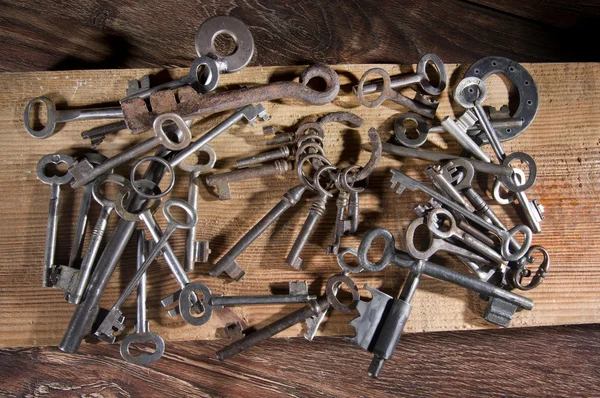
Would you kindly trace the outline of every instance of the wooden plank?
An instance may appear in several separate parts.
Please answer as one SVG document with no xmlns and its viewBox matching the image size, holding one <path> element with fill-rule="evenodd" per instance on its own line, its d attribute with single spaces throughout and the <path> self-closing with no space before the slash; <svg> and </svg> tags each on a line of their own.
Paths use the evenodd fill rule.
<svg viewBox="0 0 600 398">
<path fill-rule="evenodd" d="M 501 2 L 445 0 L 418 1 L 366 0 L 360 2 L 340 1 L 274 1 L 268 2 L 232 0 L 226 2 L 215 0 L 202 1 L 202 5 L 190 4 L 174 7 L 166 2 L 147 1 L 128 4 L 84 0 L 40 3 L 32 0 L 7 0 L 0 3 L 0 42 L 0 71 L 20 71 L 188 66 L 195 56 L 194 39 L 196 29 L 207 18 L 217 15 L 231 15 L 244 21 L 252 32 L 257 49 L 253 65 L 289 65 L 320 62 L 333 64 L 386 62 L 391 63 L 415 63 L 423 53 L 434 52 L 446 62 L 468 62 L 490 54 L 504 56 L 523 62 L 547 62 L 598 61 L 597 52 L 589 50 L 583 37 L 594 36 L 600 9 L 589 1 L 555 0 L 531 3 L 514 0 L 506 0 Z"/>
<path fill-rule="evenodd" d="M 580 325 L 567 327 L 531 328 L 516 330 L 477 331 L 415 334 L 404 336 L 397 347 L 395 355 L 386 365 L 378 381 L 366 376 L 371 355 L 336 338 L 318 338 L 311 342 L 299 338 L 270 340 L 225 362 L 215 361 L 214 354 L 224 343 L 216 341 L 186 342 L 168 342 L 165 354 L 159 361 L 146 367 L 129 364 L 120 358 L 118 346 L 84 345 L 77 354 L 65 354 L 52 347 L 0 350 L 0 375 L 3 381 L 0 394 L 8 396 L 24 396 L 38 394 L 92 395 L 100 392 L 104 396 L 176 396 L 273 397 L 279 396 L 326 397 L 454 396 L 459 392 L 461 396 L 521 396 L 536 397 L 559 396 L 596 396 L 600 386 L 600 358 L 598 351 L 600 332 L 598 325 Z"/>
<path fill-rule="evenodd" d="M 538 117 L 524 135 L 504 145 L 507 152 L 525 150 L 537 160 L 540 179 L 528 196 L 540 199 L 548 211 L 542 232 L 533 241 L 546 247 L 552 255 L 552 272 L 542 286 L 526 295 L 536 302 L 535 310 L 517 314 L 512 326 L 527 326 L 598 322 L 600 318 L 599 268 L 594 259 L 600 254 L 600 239 L 595 232 L 600 218 L 594 208 L 598 192 L 600 129 L 597 107 L 600 64 L 525 64 L 539 85 L 541 102 Z M 35 166 L 40 157 L 51 152 L 82 154 L 89 145 L 79 137 L 80 131 L 100 123 L 94 121 L 70 123 L 48 140 L 34 140 L 22 130 L 22 113 L 27 100 L 44 94 L 71 107 L 113 102 L 122 97 L 127 80 L 152 70 L 109 70 L 105 71 L 10 73 L 0 74 L 0 145 L 4 148 L 2 181 L 8 193 L 0 205 L 0 218 L 6 226 L 0 232 L 0 309 L 5 315 L 0 323 L 0 346 L 57 345 L 73 311 L 58 291 L 40 288 L 47 205 L 48 187 L 36 181 Z M 239 261 L 248 274 L 239 284 L 208 277 L 208 265 L 199 266 L 191 278 L 205 282 L 213 291 L 226 294 L 266 294 L 292 280 L 310 280 L 312 292 L 322 291 L 325 279 L 338 270 L 335 259 L 323 253 L 332 233 L 334 208 L 329 211 L 304 252 L 305 272 L 292 271 L 283 262 L 310 205 L 308 197 L 251 246 Z M 199 206 L 201 238 L 211 239 L 213 264 L 296 182 L 294 173 L 282 177 L 232 185 L 233 200 L 220 203 L 212 191 L 201 190 Z M 384 140 L 390 135 L 393 117 L 402 110 L 392 103 L 370 110 L 359 105 L 349 88 L 371 65 L 336 65 L 344 89 L 335 103 L 317 108 L 289 101 L 264 104 L 273 117 L 270 123 L 290 127 L 306 116 L 349 109 L 367 120 L 359 134 L 335 125 L 327 128 L 326 149 L 332 161 L 354 159 L 364 165 L 369 154 L 359 149 L 369 126 L 377 127 Z M 490 328 L 480 317 L 484 305 L 472 294 L 426 277 L 416 296 L 406 332 Z M 149 308 L 154 330 L 168 340 L 215 338 L 215 328 L 237 318 L 258 328 L 292 310 L 284 307 L 238 308 L 218 312 L 207 326 L 194 328 L 177 319 L 168 319 L 158 301 L 178 288 L 163 263 L 149 272 Z M 414 217 L 412 209 L 422 197 L 406 193 L 400 198 L 389 189 L 389 167 L 398 167 L 424 179 L 423 162 L 386 158 L 372 177 L 368 191 L 361 198 L 361 232 L 378 225 L 392 230 L 401 242 L 402 231 Z M 239 126 L 213 142 L 219 158 L 219 170 L 233 168 L 235 158 L 264 150 L 261 126 Z M 66 263 L 79 197 L 65 188 L 62 202 L 57 262 Z M 298 67 L 249 68 L 237 74 L 222 76 L 222 85 L 264 83 L 275 74 L 288 77 L 303 70 Z M 395 295 L 406 273 L 391 267 L 381 274 L 363 274 L 353 277 L 359 287 L 366 283 Z M 130 246 L 101 303 L 109 308 L 133 273 L 134 246 Z M 133 137 L 124 132 L 103 142 L 100 151 L 109 157 L 149 135 Z M 351 334 L 352 330 L 346 323 L 354 316 L 335 314 L 324 326 L 324 335 Z M 490 103 L 499 105 L 506 100 L 506 87 L 499 78 L 488 81 Z M 426 147 L 458 153 L 457 146 L 449 137 L 433 136 Z M 198 136 L 227 115 L 218 115 L 196 122 L 192 131 Z M 174 197 L 186 198 L 187 177 L 178 172 Z M 445 93 L 438 112 L 439 117 L 453 113 Z M 171 244 L 179 256 L 183 253 L 183 234 Z M 515 217 L 512 208 L 495 208 L 504 219 Z M 134 317 L 133 297 L 127 304 L 124 312 L 131 322 Z M 302 333 L 302 324 L 281 334 L 294 337 Z M 343 245 L 356 247 L 359 238 L 347 238 Z M 398 73 L 400 67 L 383 65 L 391 73 Z M 173 76 L 182 76 L 186 70 L 174 70 Z M 448 66 L 454 83 L 454 65 Z"/>
</svg>

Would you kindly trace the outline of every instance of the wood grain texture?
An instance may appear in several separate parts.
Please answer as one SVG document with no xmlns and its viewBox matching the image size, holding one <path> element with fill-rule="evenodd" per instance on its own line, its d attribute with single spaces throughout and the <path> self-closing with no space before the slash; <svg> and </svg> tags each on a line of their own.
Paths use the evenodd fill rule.
<svg viewBox="0 0 600 398">
<path fill-rule="evenodd" d="M 0 3 L 0 71 L 20 71 L 188 66 L 195 56 L 194 43 L 195 31 L 204 20 L 214 15 L 230 15 L 241 19 L 248 25 L 254 37 L 257 51 L 252 65 L 289 65 L 319 62 L 332 64 L 353 63 L 415 63 L 423 53 L 434 52 L 446 62 L 467 62 L 492 54 L 511 58 L 521 62 L 560 61 L 599 61 L 597 45 L 582 38 L 598 36 L 600 8 L 597 2 L 557 0 L 530 3 L 513 0 L 500 2 L 484 1 L 436 0 L 432 1 L 408 0 L 399 2 L 387 0 L 352 1 L 334 0 L 271 1 L 243 0 L 220 1 L 214 0 L 185 4 L 160 1 L 130 2 L 114 2 L 99 0 L 45 2 L 7 0 Z"/>
<path fill-rule="evenodd" d="M 481 332 L 477 331 L 417 334 L 403 336 L 392 360 L 388 361 L 380 379 L 369 379 L 366 373 L 370 355 L 336 338 L 318 338 L 311 343 L 302 339 L 277 339 L 268 341 L 229 361 L 218 362 L 213 353 L 222 346 L 223 342 L 168 342 L 166 352 L 161 360 L 147 367 L 128 364 L 120 358 L 117 346 L 84 345 L 78 354 L 63 354 L 55 348 L 0 349 L 0 396 L 46 396 L 82 397 L 94 394 L 108 397 L 156 396 L 167 397 L 187 396 L 216 397 L 271 397 L 280 396 L 305 397 L 474 396 L 521 396 L 536 397 L 559 396 L 595 396 L 600 388 L 600 360 L 596 352 L 600 344 L 600 328 L 596 325 L 583 326 L 535 328 Z"/>
<path fill-rule="evenodd" d="M 540 199 L 547 209 L 547 218 L 543 223 L 543 233 L 534 237 L 534 243 L 544 245 L 553 257 L 550 275 L 541 287 L 525 294 L 536 302 L 534 310 L 519 312 L 513 321 L 513 327 L 598 322 L 600 318 L 600 270 L 595 260 L 600 254 L 600 244 L 596 229 L 600 220 L 595 208 L 600 189 L 598 185 L 600 126 L 597 107 L 600 64 L 526 64 L 539 86 L 541 106 L 536 120 L 524 135 L 503 145 L 508 153 L 523 149 L 534 157 L 538 166 L 538 181 L 528 196 Z M 84 153 L 89 145 L 78 136 L 81 131 L 99 123 L 94 121 L 68 123 L 52 138 L 35 141 L 22 128 L 22 112 L 29 98 L 47 94 L 63 106 L 75 107 L 117 101 L 130 78 L 139 77 L 151 70 L 111 70 L 71 72 L 7 73 L 0 75 L 0 146 L 4 149 L 2 182 L 8 194 L 0 204 L 0 218 L 5 226 L 0 231 L 0 311 L 6 315 L 0 322 L 0 346 L 54 345 L 59 342 L 73 308 L 65 303 L 59 291 L 40 288 L 47 205 L 48 187 L 36 180 L 35 165 L 42 155 L 56 151 L 73 155 Z M 208 265 L 200 265 L 190 278 L 203 281 L 215 292 L 230 295 L 265 294 L 280 290 L 291 280 L 308 280 L 314 293 L 322 292 L 327 278 L 339 270 L 334 257 L 323 254 L 332 234 L 335 208 L 331 206 L 303 253 L 305 272 L 295 272 L 283 262 L 303 222 L 312 198 L 308 197 L 286 214 L 238 259 L 248 275 L 239 283 L 208 277 Z M 199 237 L 211 240 L 213 264 L 297 182 L 293 172 L 281 177 L 232 184 L 233 201 L 219 201 L 212 190 L 201 188 L 199 204 Z M 336 66 L 344 90 L 332 105 L 316 107 L 286 101 L 265 104 L 275 125 L 289 126 L 308 116 L 341 110 L 351 110 L 365 119 L 365 127 L 357 131 L 333 125 L 327 127 L 326 150 L 332 161 L 366 163 L 369 153 L 360 149 L 369 126 L 377 127 L 383 139 L 389 137 L 394 116 L 402 110 L 393 103 L 372 109 L 361 107 L 350 92 L 350 84 L 372 65 Z M 155 331 L 168 341 L 216 338 L 216 328 L 236 319 L 258 328 L 291 311 L 291 307 L 241 307 L 218 311 L 208 325 L 196 329 L 179 319 L 168 319 L 158 300 L 177 290 L 177 285 L 163 262 L 149 270 L 149 315 Z M 343 246 L 356 247 L 364 230 L 378 225 L 392 230 L 401 245 L 404 230 L 415 216 L 411 209 L 425 197 L 408 192 L 399 197 L 389 187 L 389 167 L 397 167 L 425 181 L 424 162 L 386 157 L 371 178 L 369 189 L 361 197 L 361 222 L 358 237 L 344 239 Z M 491 326 L 481 319 L 483 304 L 472 293 L 425 277 L 418 290 L 406 332 L 486 328 Z M 218 169 L 231 169 L 236 158 L 264 150 L 261 126 L 239 125 L 211 143 L 219 156 Z M 80 195 L 64 188 L 59 231 L 57 263 L 66 263 Z M 296 76 L 301 68 L 247 68 L 241 73 L 223 76 L 223 85 L 263 83 L 276 76 Z M 391 267 L 379 274 L 364 273 L 353 277 L 358 287 L 366 283 L 395 295 L 403 282 L 406 272 Z M 106 308 L 110 307 L 135 270 L 131 244 L 101 301 Z M 123 132 L 102 144 L 99 151 L 108 156 L 148 137 L 148 133 L 135 137 Z M 349 335 L 353 330 L 346 324 L 354 315 L 334 314 L 321 331 L 325 335 Z M 499 78 L 488 80 L 489 103 L 500 104 L 506 100 L 506 87 Z M 459 153 L 458 145 L 448 136 L 431 136 L 425 147 Z M 191 129 L 196 137 L 227 115 L 218 115 L 198 121 Z M 186 198 L 187 176 L 178 171 L 173 197 Z M 495 207 L 497 213 L 511 225 L 518 220 L 512 207 Z M 177 232 L 172 240 L 173 249 L 182 259 L 184 242 L 182 233 Z M 454 113 L 445 94 L 438 111 L 440 117 Z M 134 318 L 134 296 L 124 308 L 130 328 Z M 300 324 L 281 335 L 298 337 L 304 328 Z M 464 267 L 443 257 L 439 260 L 466 273 Z M 399 66 L 382 65 L 392 73 L 398 73 Z M 453 64 L 448 66 L 452 81 L 456 81 Z M 184 75 L 185 70 L 171 70 L 174 76 Z M 116 171 L 128 175 L 127 166 Z"/>
</svg>

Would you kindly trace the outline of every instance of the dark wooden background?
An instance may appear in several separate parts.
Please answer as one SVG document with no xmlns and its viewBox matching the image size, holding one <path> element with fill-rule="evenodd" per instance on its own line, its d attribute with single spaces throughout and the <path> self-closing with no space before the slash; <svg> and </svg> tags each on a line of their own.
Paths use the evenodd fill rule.
<svg viewBox="0 0 600 398">
<path fill-rule="evenodd" d="M 194 36 L 199 23 L 213 15 L 233 15 L 243 20 L 250 28 L 257 48 L 252 65 L 282 65 L 314 63 L 415 63 L 423 53 L 436 52 L 445 62 L 468 63 L 487 55 L 501 55 L 523 62 L 554 62 L 599 61 L 600 6 L 598 1 L 547 0 L 543 1 L 439 1 L 342 1 L 199 1 L 195 2 L 82 0 L 42 2 L 28 1 L 0 1 L 0 71 L 22 71 L 187 66 L 195 56 Z M 37 395 L 82 396 L 96 393 L 105 396 L 274 396 L 282 393 L 297 396 L 407 396 L 411 395 L 582 396 L 600 395 L 600 327 L 595 325 L 405 335 L 379 381 L 365 376 L 371 355 L 334 338 L 317 338 L 313 343 L 298 339 L 276 339 L 222 364 L 213 355 L 223 342 L 167 342 L 167 354 L 149 369 L 127 364 L 119 356 L 117 346 L 84 345 L 77 355 L 62 354 L 54 347 L 0 350 L 0 395 L 13 396 Z"/>
</svg>

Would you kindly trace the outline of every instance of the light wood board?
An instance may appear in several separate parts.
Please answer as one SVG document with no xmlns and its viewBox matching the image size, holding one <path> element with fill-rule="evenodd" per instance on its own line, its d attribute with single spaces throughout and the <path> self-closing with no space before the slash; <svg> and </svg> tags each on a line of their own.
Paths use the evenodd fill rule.
<svg viewBox="0 0 600 398">
<path fill-rule="evenodd" d="M 600 240 L 597 233 L 600 219 L 595 205 L 600 195 L 599 183 L 600 143 L 600 64 L 525 64 L 537 83 L 541 102 L 536 120 L 522 136 L 503 144 L 506 152 L 524 151 L 536 158 L 539 180 L 528 193 L 530 199 L 538 198 L 547 210 L 541 233 L 534 237 L 534 243 L 545 246 L 551 254 L 552 266 L 548 278 L 539 288 L 523 294 L 536 302 L 533 310 L 518 312 L 512 323 L 513 327 L 599 322 L 600 318 Z M 0 74 L 0 139 L 3 195 L 0 205 L 0 346 L 58 345 L 73 310 L 57 290 L 40 288 L 49 187 L 36 180 L 35 166 L 42 155 L 57 152 L 80 156 L 89 149 L 89 142 L 80 139 L 80 132 L 106 121 L 75 122 L 64 125 L 57 134 L 46 140 L 32 139 L 22 127 L 23 107 L 32 98 L 46 94 L 65 108 L 112 104 L 124 96 L 127 81 L 158 70 L 134 69 Z M 199 264 L 190 279 L 205 282 L 214 292 L 229 295 L 268 294 L 294 280 L 308 280 L 314 293 L 322 292 L 327 277 L 339 271 L 335 258 L 324 253 L 331 239 L 335 209 L 334 201 L 303 253 L 305 272 L 296 272 L 283 262 L 305 218 L 312 199 L 310 195 L 288 212 L 238 259 L 247 274 L 241 282 L 208 277 L 208 269 L 297 182 L 294 172 L 284 176 L 232 184 L 233 200 L 220 202 L 212 189 L 201 188 L 199 203 L 199 238 L 210 239 L 212 251 L 210 264 Z M 371 65 L 336 65 L 343 88 L 334 103 L 318 107 L 287 100 L 264 104 L 273 119 L 251 126 L 240 123 L 211 143 L 218 155 L 218 172 L 234 168 L 234 159 L 266 150 L 261 130 L 264 125 L 293 126 L 305 117 L 343 110 L 354 112 L 365 119 L 365 127 L 355 130 L 328 124 L 326 131 L 326 149 L 329 159 L 365 163 L 370 155 L 359 147 L 366 142 L 367 127 L 376 127 L 385 141 L 390 136 L 394 117 L 405 110 L 391 102 L 370 110 L 360 105 L 351 92 L 351 86 Z M 170 319 L 158 301 L 179 287 L 162 260 L 149 271 L 148 307 L 152 330 L 168 340 L 215 339 L 217 327 L 237 319 L 259 328 L 293 310 L 297 306 L 241 307 L 219 311 L 202 327 L 191 327 L 179 318 Z M 377 226 L 390 228 L 401 247 L 405 229 L 415 216 L 412 210 L 425 196 L 406 192 L 400 197 L 389 188 L 389 169 L 394 166 L 425 181 L 425 162 L 385 157 L 371 179 L 369 188 L 361 197 L 361 223 L 358 237 L 343 238 L 343 246 L 356 247 L 364 230 Z M 485 305 L 471 292 L 428 278 L 422 279 L 405 332 L 474 329 L 492 327 L 480 318 Z M 81 194 L 65 186 L 61 202 L 57 262 L 66 264 Z M 297 75 L 303 67 L 254 67 L 235 74 L 221 76 L 221 85 L 266 83 L 274 75 Z M 134 245 L 130 244 L 102 299 L 103 307 L 110 308 L 134 271 Z M 363 273 L 352 277 L 360 288 L 366 283 L 395 295 L 402 284 L 407 272 L 390 267 L 379 274 Z M 98 146 L 101 153 L 110 157 L 129 146 L 149 137 L 149 133 L 131 137 L 125 130 Z M 322 326 L 322 335 L 350 335 L 353 329 L 346 324 L 354 315 L 335 314 Z M 489 104 L 500 105 L 506 101 L 507 87 L 498 77 L 487 80 Z M 459 153 L 458 145 L 448 135 L 432 135 L 424 148 Z M 196 122 L 191 131 L 197 137 L 228 115 L 220 114 Z M 188 176 L 178 170 L 174 197 L 186 198 Z M 518 221 L 512 206 L 493 207 L 509 225 Z M 451 107 L 446 91 L 437 112 L 440 118 L 461 110 Z M 135 319 L 135 296 L 124 307 L 129 333 Z M 183 233 L 176 232 L 170 243 L 179 257 L 183 259 Z M 281 336 L 299 336 L 305 331 L 302 324 L 283 332 Z M 453 85 L 459 77 L 454 64 L 447 67 Z M 449 266 L 467 272 L 463 265 L 442 257 Z M 397 65 L 381 65 L 392 74 L 401 72 Z M 90 221 L 93 225 L 99 211 L 94 203 Z M 188 71 L 182 69 L 169 71 L 174 76 L 182 76 Z M 128 175 L 128 166 L 116 171 Z M 108 234 L 116 222 L 113 215 Z"/>
</svg>

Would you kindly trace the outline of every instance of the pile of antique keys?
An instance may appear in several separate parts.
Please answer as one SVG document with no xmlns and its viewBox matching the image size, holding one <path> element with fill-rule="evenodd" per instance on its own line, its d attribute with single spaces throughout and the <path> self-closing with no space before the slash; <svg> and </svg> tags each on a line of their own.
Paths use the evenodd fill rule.
<svg viewBox="0 0 600 398">
<path fill-rule="evenodd" d="M 487 57 L 473 64 L 454 91 L 453 100 L 467 110 L 456 121 L 446 116 L 440 126 L 432 126 L 425 120 L 433 118 L 447 79 L 443 62 L 431 53 L 419 60 L 417 72 L 391 77 L 380 67 L 366 72 L 354 90 L 362 106 L 375 107 L 389 99 L 412 111 L 398 116 L 393 129 L 396 143 L 383 143 L 374 127 L 368 130 L 371 155 L 366 165 L 335 166 L 326 155 L 324 143 L 328 123 L 343 123 L 354 128 L 363 126 L 363 119 L 351 112 L 334 112 L 302 124 L 291 133 L 276 133 L 271 126 L 264 128 L 267 145 L 280 145 L 274 150 L 237 160 L 238 170 L 206 176 L 205 185 L 215 187 L 221 200 L 231 199 L 231 182 L 295 171 L 299 182 L 212 266 L 210 274 L 239 280 L 245 275 L 236 258 L 307 193 L 315 195 L 306 220 L 285 260 L 293 269 L 302 270 L 301 252 L 334 196 L 336 207 L 334 235 L 325 252 L 336 256 L 342 273 L 329 277 L 323 297 L 308 294 L 307 282 L 290 282 L 288 294 L 264 296 L 224 296 L 212 293 L 205 284 L 188 279 L 197 262 L 207 262 L 210 254 L 209 241 L 197 240 L 197 207 L 202 175 L 213 169 L 218 155 L 208 144 L 238 122 L 270 119 L 260 102 L 291 97 L 316 106 L 333 102 L 340 89 L 337 73 L 325 65 L 310 66 L 299 76 L 300 83 L 289 81 L 213 93 L 221 73 L 237 72 L 249 63 L 254 51 L 253 39 L 247 27 L 236 18 L 218 16 L 203 22 L 196 36 L 197 57 L 186 77 L 151 88 L 149 76 L 131 82 L 118 108 L 57 110 L 49 97 L 36 98 L 27 105 L 24 116 L 26 130 L 35 138 L 50 138 L 58 123 L 90 119 L 123 119 L 82 133 L 96 148 L 107 135 L 127 128 L 134 134 L 153 129 L 154 136 L 109 159 L 94 152 L 77 159 L 63 154 L 45 155 L 37 165 L 38 178 L 51 187 L 42 285 L 62 290 L 68 302 L 77 305 L 59 348 L 66 352 L 76 352 L 84 337 L 93 336 L 113 344 L 126 325 L 120 307 L 137 288 L 137 317 L 134 333 L 124 337 L 120 345 L 123 359 L 143 366 L 158 360 L 166 349 L 163 339 L 150 331 L 146 313 L 146 271 L 161 255 L 181 288 L 161 301 L 170 316 L 180 316 L 188 323 L 197 327 L 210 320 L 213 310 L 230 306 L 301 303 L 306 306 L 246 336 L 237 324 L 229 330 L 239 338 L 216 353 L 222 361 L 300 322 L 307 322 L 306 338 L 312 340 L 330 307 L 345 314 L 358 309 L 360 316 L 351 321 L 357 335 L 347 340 L 375 354 L 368 373 L 378 378 L 385 360 L 390 359 L 404 328 L 421 275 L 426 275 L 476 291 L 487 304 L 484 320 L 507 327 L 517 309 L 532 309 L 533 301 L 513 293 L 512 289 L 529 290 L 540 284 L 549 269 L 549 254 L 540 246 L 531 246 L 532 234 L 540 232 L 543 208 L 524 194 L 536 180 L 535 160 L 523 152 L 505 153 L 500 142 L 519 136 L 532 122 L 538 108 L 538 92 L 532 77 L 521 65 L 502 57 Z M 379 163 L 383 152 L 434 162 L 425 169 L 434 187 L 416 181 L 398 170 L 392 170 L 391 184 L 399 195 L 406 188 L 425 192 L 431 199 L 415 208 L 417 217 L 406 230 L 405 246 L 408 253 L 397 250 L 391 232 L 380 228 L 368 230 L 357 250 L 340 245 L 344 236 L 357 234 L 360 214 L 359 194 L 368 186 L 368 178 Z M 68 265 L 55 264 L 60 188 L 68 183 L 82 192 L 80 211 Z M 409 275 L 397 299 L 365 285 L 373 299 L 364 301 L 349 275 L 363 271 L 378 272 L 390 264 L 409 269 Z M 137 240 L 137 271 L 110 310 L 100 310 L 99 301 L 132 236 Z M 508 229 L 472 185 L 477 172 L 494 176 L 493 196 L 501 205 L 518 201 L 526 223 Z M 493 74 L 505 74 L 519 92 L 519 106 L 511 116 L 506 109 L 483 109 L 487 89 L 482 80 Z M 420 149 L 429 132 L 449 132 L 464 149 L 464 157 Z M 235 112 L 205 134 L 193 139 L 190 126 L 195 118 L 229 110 Z M 188 201 L 172 198 L 162 202 L 175 185 L 175 166 L 189 173 Z M 468 266 L 470 274 L 459 272 L 428 260 L 439 251 L 453 254 Z M 102 208 L 83 256 L 82 249 L 92 197 Z M 226 57 L 214 49 L 214 38 L 224 31 L 236 40 L 236 50 Z M 168 242 L 176 229 L 187 229 L 183 266 Z M 46 106 L 47 124 L 41 129 L 31 125 L 30 117 L 35 103 Z M 374 264 L 366 257 L 372 242 L 380 236 L 386 243 L 381 259 Z M 415 230 L 424 225 L 428 230 L 428 246 L 424 251 L 415 246 Z M 129 349 L 133 344 L 154 341 L 155 351 L 134 355 Z M 103 239 L 113 209 L 120 218 L 110 238 Z M 114 172 L 115 168 L 135 160 L 128 179 Z M 67 174 L 48 176 L 48 165 L 67 165 Z M 343 284 L 352 293 L 352 300 L 345 304 L 336 297 Z M 325 90 L 312 90 L 306 83 L 317 76 L 325 81 Z M 114 200 L 108 199 L 102 191 L 108 183 L 119 188 Z M 162 230 L 153 214 L 160 206 L 168 223 Z M 196 165 L 185 162 L 190 156 L 203 153 L 208 160 Z M 535 274 L 528 269 L 538 252 L 544 257 Z M 479 146 L 490 143 L 498 160 L 496 164 Z M 347 255 L 357 256 L 359 266 L 351 266 L 344 260 Z M 414 100 L 399 92 L 403 87 L 415 90 Z M 135 172 L 144 163 L 149 165 L 140 180 Z M 527 173 L 512 165 L 516 160 L 527 164 Z M 167 173 L 170 177 L 166 190 L 158 185 Z M 175 208 L 183 211 L 186 219 L 178 220 L 174 215 Z M 414 124 L 414 135 L 407 132 L 407 120 Z M 136 227 L 142 221 L 151 238 Z M 369 93 L 380 93 L 376 100 L 367 100 Z M 371 75 L 380 75 L 381 80 L 366 80 Z M 145 155 L 156 148 L 154 156 Z"/>
</svg>

